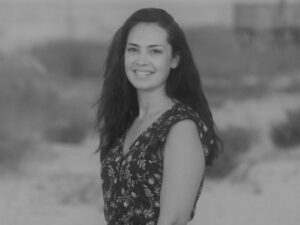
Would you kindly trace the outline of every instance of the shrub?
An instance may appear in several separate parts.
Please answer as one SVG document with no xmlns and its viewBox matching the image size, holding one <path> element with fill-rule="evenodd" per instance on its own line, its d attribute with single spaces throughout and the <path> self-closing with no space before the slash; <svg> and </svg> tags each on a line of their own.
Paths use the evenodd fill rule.
<svg viewBox="0 0 300 225">
<path fill-rule="evenodd" d="M 47 112 L 47 108 L 51 107 L 56 100 L 56 95 L 43 69 L 37 61 L 31 59 L 30 55 L 18 53 L 12 53 L 1 55 L 0 66 L 1 73 L 0 80 L 0 162 L 1 172 L 4 167 L 4 172 L 5 171 L 17 168 L 22 159 L 30 152 L 34 150 L 35 139 L 40 132 L 45 112 Z"/>
<path fill-rule="evenodd" d="M 278 124 L 273 126 L 271 132 L 271 138 L 275 145 L 281 148 L 287 148 L 294 147 L 300 144 L 300 110 L 296 110 L 298 111 L 289 111 L 287 114 L 287 120 Z"/>
<path fill-rule="evenodd" d="M 55 200 L 57 200 L 59 204 L 64 205 L 85 204 L 89 205 L 98 203 L 98 198 L 100 194 L 100 190 L 96 178 L 88 174 L 83 173 L 63 172 L 59 172 L 61 173 L 50 174 L 47 178 L 49 182 L 47 183 L 42 183 L 40 187 L 46 190 L 47 192 L 52 194 Z"/>
<path fill-rule="evenodd" d="M 96 77 L 100 76 L 100 75 L 104 61 L 104 54 L 106 54 L 106 47 L 100 43 L 97 43 L 89 41 L 63 40 L 56 40 L 58 41 L 53 41 L 46 44 L 34 47 L 31 51 L 31 54 L 38 58 L 45 66 L 48 70 L 54 74 L 66 75 L 72 78 L 79 78 Z"/>
<path fill-rule="evenodd" d="M 66 123 L 59 123 L 46 128 L 45 134 L 44 135 L 48 141 L 65 143 L 69 143 L 74 144 L 79 143 L 84 140 L 85 136 L 86 138 L 87 130 L 86 125 L 82 123 L 74 121 L 66 121 Z"/>
<path fill-rule="evenodd" d="M 20 163 L 24 157 L 31 153 L 35 150 L 32 140 L 29 138 L 23 138 L 10 135 L 7 133 L 1 132 L 0 135 L 0 171 L 1 173 L 14 170 L 18 170 Z"/>
<path fill-rule="evenodd" d="M 89 130 L 92 130 L 92 121 L 89 104 L 85 96 L 77 96 L 73 97 L 64 99 L 62 96 L 55 106 L 48 110 L 47 119 L 48 123 L 45 124 L 44 134 L 43 135 L 47 141 L 51 141 L 55 142 L 76 144 L 84 140 Z M 81 92 L 85 90 L 77 90 Z"/>
<path fill-rule="evenodd" d="M 239 127 L 231 127 L 227 129 L 220 132 L 220 137 L 223 141 L 224 147 L 223 151 L 212 167 L 207 167 L 207 175 L 212 178 L 222 178 L 226 176 L 236 168 L 238 164 L 238 160 L 241 155 L 245 153 L 250 149 L 251 145 L 255 138 L 254 132 L 251 130 Z"/>
</svg>

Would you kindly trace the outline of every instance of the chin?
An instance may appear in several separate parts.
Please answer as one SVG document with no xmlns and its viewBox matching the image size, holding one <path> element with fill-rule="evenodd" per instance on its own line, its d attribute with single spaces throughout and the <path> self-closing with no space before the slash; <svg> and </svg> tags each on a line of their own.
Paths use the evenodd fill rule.
<svg viewBox="0 0 300 225">
<path fill-rule="evenodd" d="M 144 83 L 140 82 L 136 82 L 131 84 L 138 90 L 136 91 L 154 91 L 160 89 L 164 87 L 164 84 L 157 84 L 146 82 Z"/>
</svg>

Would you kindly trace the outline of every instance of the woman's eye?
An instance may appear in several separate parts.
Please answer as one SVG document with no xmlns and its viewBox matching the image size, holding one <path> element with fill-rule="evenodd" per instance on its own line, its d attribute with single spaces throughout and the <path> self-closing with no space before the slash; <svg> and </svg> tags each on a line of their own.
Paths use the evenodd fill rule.
<svg viewBox="0 0 300 225">
<path fill-rule="evenodd" d="M 151 52 L 153 54 L 161 54 L 163 52 L 161 50 L 157 49 L 152 49 Z"/>
<path fill-rule="evenodd" d="M 127 47 L 127 52 L 136 52 L 138 50 L 136 48 L 130 47 L 128 49 Z"/>
</svg>

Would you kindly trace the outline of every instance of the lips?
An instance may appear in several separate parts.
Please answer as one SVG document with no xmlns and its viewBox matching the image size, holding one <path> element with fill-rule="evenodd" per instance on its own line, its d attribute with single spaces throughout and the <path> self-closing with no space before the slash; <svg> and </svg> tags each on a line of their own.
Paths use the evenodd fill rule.
<svg viewBox="0 0 300 225">
<path fill-rule="evenodd" d="M 135 73 L 140 76 L 147 76 L 152 74 L 154 72 L 149 71 L 139 70 L 134 70 Z"/>
</svg>

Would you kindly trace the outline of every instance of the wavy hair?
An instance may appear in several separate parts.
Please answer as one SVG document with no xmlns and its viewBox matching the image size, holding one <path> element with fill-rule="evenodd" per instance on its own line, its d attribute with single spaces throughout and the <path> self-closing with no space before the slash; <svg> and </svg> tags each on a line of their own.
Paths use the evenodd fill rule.
<svg viewBox="0 0 300 225">
<path fill-rule="evenodd" d="M 176 68 L 171 70 L 166 83 L 166 93 L 171 99 L 175 99 L 193 108 L 199 115 L 210 131 L 208 140 L 213 139 L 213 143 L 203 143 L 209 147 L 210 152 L 205 165 L 212 165 L 213 160 L 217 157 L 222 148 L 222 143 L 216 132 L 212 115 L 208 103 L 204 94 L 198 70 L 194 61 L 184 33 L 172 16 L 162 9 L 156 8 L 144 8 L 133 13 L 117 31 L 112 40 L 104 66 L 104 78 L 101 95 L 97 102 L 97 115 L 95 127 L 99 134 L 100 140 L 98 148 L 96 152 L 100 152 L 100 160 L 102 161 L 109 150 L 117 139 L 123 135 L 138 114 L 138 105 L 136 89 L 131 84 L 126 77 L 124 65 L 124 53 L 128 35 L 131 29 L 136 25 L 140 23 L 156 23 L 167 32 L 168 42 L 171 45 L 173 54 L 178 54 L 180 59 L 179 64 Z"/>
</svg>

